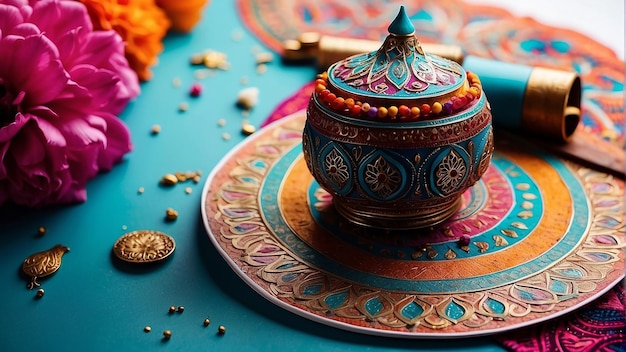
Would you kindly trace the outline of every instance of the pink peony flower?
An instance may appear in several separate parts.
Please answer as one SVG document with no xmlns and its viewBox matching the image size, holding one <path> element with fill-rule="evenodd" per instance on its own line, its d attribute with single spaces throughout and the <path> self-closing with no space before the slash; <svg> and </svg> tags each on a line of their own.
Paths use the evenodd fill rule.
<svg viewBox="0 0 626 352">
<path fill-rule="evenodd" d="M 81 202 L 86 200 L 86 183 L 100 171 L 110 170 L 132 148 L 128 129 L 117 116 L 131 99 L 137 96 L 140 90 L 136 74 L 129 67 L 124 55 L 124 45 L 119 35 L 112 31 L 93 31 L 89 16 L 83 4 L 74 1 L 52 0 L 0 0 L 0 205 L 9 202 L 29 206 L 39 206 L 47 204 Z"/>
</svg>

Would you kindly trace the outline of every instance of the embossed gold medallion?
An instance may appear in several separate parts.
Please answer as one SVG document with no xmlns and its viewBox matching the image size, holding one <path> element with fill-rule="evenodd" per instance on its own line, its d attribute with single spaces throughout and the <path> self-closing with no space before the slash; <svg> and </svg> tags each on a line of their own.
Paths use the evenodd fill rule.
<svg viewBox="0 0 626 352">
<path fill-rule="evenodd" d="M 157 262 L 165 259 L 171 255 L 175 249 L 175 240 L 170 236 L 161 232 L 153 230 L 137 230 L 125 234 L 117 240 L 113 247 L 113 251 L 116 257 L 126 262 L 141 263 Z"/>
<path fill-rule="evenodd" d="M 45 251 L 38 252 L 31 255 L 25 259 L 22 265 L 22 270 L 26 275 L 30 277 L 30 281 L 27 285 L 28 290 L 41 286 L 37 279 L 50 275 L 57 271 L 61 265 L 61 259 L 64 254 L 69 251 L 69 247 L 59 244 Z"/>
</svg>

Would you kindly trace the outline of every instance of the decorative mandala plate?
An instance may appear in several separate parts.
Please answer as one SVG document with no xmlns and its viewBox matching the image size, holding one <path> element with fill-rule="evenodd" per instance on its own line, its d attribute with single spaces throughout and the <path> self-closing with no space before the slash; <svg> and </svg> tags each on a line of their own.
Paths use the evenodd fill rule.
<svg viewBox="0 0 626 352">
<path fill-rule="evenodd" d="M 413 338 L 441 338 L 475 336 L 501 332 L 549 320 L 571 311 L 595 299 L 622 279 L 624 271 L 624 232 L 623 183 L 606 175 L 569 163 L 539 151 L 527 152 L 506 143 L 498 143 L 491 165 L 480 181 L 463 195 L 461 209 L 448 221 L 434 228 L 417 231 L 391 232 L 360 228 L 347 223 L 333 209 L 331 196 L 320 188 L 309 173 L 301 153 L 301 132 L 306 117 L 303 110 L 273 123 L 250 137 L 225 157 L 208 178 L 202 197 L 202 214 L 210 239 L 235 272 L 258 293 L 277 306 L 324 324 L 361 333 Z M 465 235 L 472 237 L 469 246 L 459 246 L 459 238 Z"/>
</svg>

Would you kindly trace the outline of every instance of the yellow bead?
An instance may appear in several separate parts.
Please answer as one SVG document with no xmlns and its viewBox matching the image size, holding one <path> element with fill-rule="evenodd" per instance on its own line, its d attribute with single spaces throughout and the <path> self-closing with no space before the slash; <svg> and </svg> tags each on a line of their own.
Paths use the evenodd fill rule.
<svg viewBox="0 0 626 352">
<path fill-rule="evenodd" d="M 436 102 L 432 104 L 431 111 L 436 114 L 437 114 L 441 113 L 442 109 L 442 104 L 438 102 Z"/>
<path fill-rule="evenodd" d="M 383 107 L 379 107 L 377 112 L 377 116 L 380 118 L 383 118 L 387 116 L 388 112 L 387 108 Z"/>
<path fill-rule="evenodd" d="M 388 113 L 387 113 L 390 118 L 395 118 L 398 112 L 398 108 L 396 106 L 392 106 L 388 108 Z"/>
<path fill-rule="evenodd" d="M 344 100 L 345 105 L 349 108 L 352 108 L 355 104 L 355 102 L 353 98 L 348 98 Z"/>
<path fill-rule="evenodd" d="M 411 111 L 411 116 L 413 117 L 417 117 L 419 116 L 421 112 L 419 108 L 417 107 L 412 107 L 410 111 Z"/>
</svg>

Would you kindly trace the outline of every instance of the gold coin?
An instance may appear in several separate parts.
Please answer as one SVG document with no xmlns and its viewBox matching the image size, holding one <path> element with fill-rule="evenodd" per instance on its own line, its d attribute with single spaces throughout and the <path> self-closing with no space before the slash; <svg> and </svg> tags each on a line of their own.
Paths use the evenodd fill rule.
<svg viewBox="0 0 626 352">
<path fill-rule="evenodd" d="M 140 263 L 145 263 L 161 261 L 171 255 L 175 249 L 175 240 L 170 236 L 161 232 L 153 230 L 140 230 L 127 233 L 120 237 L 115 243 L 113 247 L 114 254 L 120 259 L 127 262 Z"/>
</svg>

